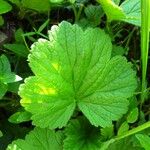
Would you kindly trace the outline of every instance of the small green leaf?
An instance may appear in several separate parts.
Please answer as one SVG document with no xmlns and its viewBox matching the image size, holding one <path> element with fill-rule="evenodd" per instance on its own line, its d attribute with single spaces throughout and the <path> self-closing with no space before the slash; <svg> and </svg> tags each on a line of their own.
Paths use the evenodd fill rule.
<svg viewBox="0 0 150 150">
<path fill-rule="evenodd" d="M 129 130 L 129 126 L 127 122 L 126 121 L 122 123 L 118 131 L 118 135 L 121 135 Z"/>
<path fill-rule="evenodd" d="M 136 134 L 136 137 L 139 141 L 141 145 L 145 150 L 149 150 L 150 148 L 150 137 L 146 135 L 142 134 Z"/>
<path fill-rule="evenodd" d="M 31 46 L 31 53 L 29 56 L 29 64 L 35 76 L 27 78 L 24 84 L 20 86 L 19 93 L 22 99 L 21 104 L 26 110 L 32 113 L 33 124 L 42 127 L 48 127 L 53 129 L 58 127 L 60 128 L 66 125 L 73 113 L 76 107 L 78 107 L 93 125 L 105 127 L 111 125 L 113 120 L 118 120 L 127 110 L 129 101 L 126 99 L 132 96 L 137 85 L 136 81 L 135 72 L 131 69 L 131 65 L 124 57 L 118 56 L 111 58 L 111 54 L 112 46 L 111 41 L 108 35 L 98 28 L 94 29 L 90 28 L 84 31 L 77 25 L 72 25 L 67 22 L 62 22 L 57 26 L 53 26 L 49 34 L 49 40 L 40 39 L 40 40 Z"/>
<path fill-rule="evenodd" d="M 1 55 L 0 58 L 0 82 L 4 83 L 5 84 L 15 82 L 22 80 L 21 79 L 19 76 L 15 75 L 16 74 L 11 72 L 11 68 L 9 62 L 9 61 L 5 55 Z"/>
<path fill-rule="evenodd" d="M 47 19 L 39 28 L 37 32 L 40 33 L 45 29 L 49 22 L 49 19 Z"/>
<path fill-rule="evenodd" d="M 134 144 L 137 140 L 133 138 L 135 137 L 131 136 L 128 136 L 130 137 L 126 137 L 125 139 L 116 140 L 115 142 L 115 138 L 113 142 L 112 140 L 112 143 L 110 143 L 107 149 L 108 150 L 144 150 L 140 148 L 142 147 L 140 147 Z"/>
<path fill-rule="evenodd" d="M 22 2 L 23 6 L 29 9 L 35 10 L 40 12 L 44 12 L 49 11 L 50 7 L 50 3 L 49 0 L 42 0 L 42 3 L 41 0 L 22 0 Z"/>
<path fill-rule="evenodd" d="M 0 99 L 4 96 L 7 91 L 7 85 L 3 83 L 0 81 Z"/>
<path fill-rule="evenodd" d="M 129 115 L 127 117 L 127 121 L 128 123 L 132 123 L 136 122 L 138 118 L 138 114 L 139 114 L 138 112 L 138 108 L 134 108 L 134 109 L 130 111 Z"/>
<path fill-rule="evenodd" d="M 104 13 L 101 6 L 89 5 L 84 9 L 84 12 L 86 16 L 86 18 L 81 19 L 78 21 L 78 25 L 79 25 L 83 28 L 91 27 L 95 27 L 99 25 L 100 23 L 101 18 Z"/>
<path fill-rule="evenodd" d="M 3 47 L 15 53 L 19 56 L 27 58 L 26 57 L 28 56 L 29 52 L 25 45 L 23 44 L 6 44 L 2 45 L 5 46 Z"/>
<path fill-rule="evenodd" d="M 140 26 L 141 24 L 141 10 L 140 6 L 141 8 L 140 2 L 142 1 L 138 0 L 126 0 L 119 6 L 115 4 L 112 0 L 98 0 L 98 1 L 102 6 L 108 18 L 108 20 L 109 22 L 115 20 L 127 22 L 134 25 Z"/>
<path fill-rule="evenodd" d="M 0 16 L 0 25 L 1 27 L 4 23 L 4 20 L 2 16 Z"/>
<path fill-rule="evenodd" d="M 74 4 L 76 0 L 69 0 L 69 2 L 73 4 L 73 2 Z"/>
<path fill-rule="evenodd" d="M 82 149 L 83 150 L 99 150 L 100 148 L 101 143 L 100 140 L 100 131 L 99 129 L 92 126 L 87 120 L 88 119 L 83 118 L 79 118 L 79 119 L 72 120 L 65 130 L 66 138 L 64 141 L 64 150 L 78 150 Z"/>
<path fill-rule="evenodd" d="M 11 70 L 9 62 L 6 56 L 5 55 L 1 55 L 0 58 L 0 90 L 1 88 L 0 93 L 0 99 L 4 96 L 7 91 L 8 87 L 7 83 L 10 83 L 19 81 L 22 79 L 18 76 L 14 74 L 16 73 L 12 73 Z"/>
<path fill-rule="evenodd" d="M 5 55 L 1 55 L 0 58 L 0 90 L 1 88 L 0 93 L 0 99 L 3 97 L 7 90 L 8 85 L 6 84 L 9 83 L 16 82 L 21 80 L 22 79 L 18 76 L 14 74 L 16 73 L 11 72 L 11 68 L 8 60 L 6 56 Z"/>
<path fill-rule="evenodd" d="M 0 14 L 1 14 L 9 12 L 12 8 L 10 4 L 4 0 L 0 0 Z"/>
<path fill-rule="evenodd" d="M 114 133 L 114 126 L 112 125 L 109 127 L 101 128 L 101 135 L 102 137 L 105 141 L 112 138 L 110 137 L 113 137 Z"/>
<path fill-rule="evenodd" d="M 100 21 L 103 14 L 102 8 L 99 6 L 89 5 L 85 8 L 85 12 L 88 22 L 90 25 L 95 27 L 100 24 Z"/>
<path fill-rule="evenodd" d="M 113 138 L 105 142 L 103 142 L 99 150 L 110 150 L 108 148 L 110 144 L 114 143 L 115 141 Z"/>
<path fill-rule="evenodd" d="M 15 82 L 11 83 L 8 83 L 8 91 L 14 93 L 18 94 L 19 87 L 21 83 L 19 82 Z"/>
<path fill-rule="evenodd" d="M 23 37 L 23 32 L 22 28 L 20 28 L 16 30 L 15 35 L 15 39 L 17 43 L 24 43 L 23 39 L 22 35 Z"/>
<path fill-rule="evenodd" d="M 0 46 L 3 45 L 3 44 L 7 38 L 8 38 L 6 34 L 0 31 Z"/>
<path fill-rule="evenodd" d="M 25 111 L 21 111 L 17 112 L 9 117 L 9 122 L 14 123 L 18 123 L 16 124 L 21 123 L 27 121 L 29 121 L 31 118 L 31 114 L 29 112 Z"/>
<path fill-rule="evenodd" d="M 10 2 L 18 6 L 19 7 L 21 7 L 21 1 L 19 0 L 9 0 Z"/>
<path fill-rule="evenodd" d="M 50 0 L 51 3 L 60 3 L 64 1 L 65 0 Z"/>
<path fill-rule="evenodd" d="M 120 46 L 113 45 L 112 53 L 112 57 L 119 55 L 123 56 L 126 52 L 126 49 Z"/>
<path fill-rule="evenodd" d="M 111 22 L 113 20 L 120 20 L 125 19 L 126 15 L 125 17 L 125 13 L 124 13 L 122 8 L 118 6 L 111 0 L 98 0 L 99 4 L 100 3 L 104 10 L 108 18 L 108 21 Z"/>
<path fill-rule="evenodd" d="M 114 3 L 118 5 L 119 5 L 121 0 L 113 0 Z"/>
<path fill-rule="evenodd" d="M 36 128 L 28 134 L 25 138 L 25 140 L 19 139 L 13 142 L 12 144 L 8 145 L 7 150 L 62 150 L 62 145 L 63 135 L 62 133 L 58 131 L 58 132 L 53 131 L 47 128 L 43 129 L 39 128 Z"/>
<path fill-rule="evenodd" d="M 3 135 L 3 134 L 0 130 L 0 137 L 4 136 Z"/>
</svg>

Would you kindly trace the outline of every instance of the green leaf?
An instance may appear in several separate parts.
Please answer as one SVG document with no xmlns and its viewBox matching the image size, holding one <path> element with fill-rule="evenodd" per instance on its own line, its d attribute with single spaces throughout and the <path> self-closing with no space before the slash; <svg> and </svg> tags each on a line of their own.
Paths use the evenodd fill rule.
<svg viewBox="0 0 150 150">
<path fill-rule="evenodd" d="M 13 142 L 12 144 L 8 145 L 7 150 L 62 150 L 62 143 L 63 137 L 62 133 L 58 131 L 58 132 L 53 131 L 47 128 L 46 129 L 36 128 L 28 134 L 25 138 L 25 140 L 19 139 Z"/>
<path fill-rule="evenodd" d="M 142 134 L 136 134 L 136 137 L 139 141 L 141 145 L 145 150 L 149 150 L 150 148 L 150 137 L 146 135 Z"/>
<path fill-rule="evenodd" d="M 33 120 L 33 124 L 34 124 L 41 127 L 46 127 L 55 128 L 60 127 L 60 128 L 66 125 L 71 116 L 72 115 L 75 108 L 75 101 L 72 96 L 73 92 L 73 91 L 69 85 L 59 77 L 51 76 L 51 72 L 50 71 L 47 75 L 50 77 L 46 79 L 46 76 L 42 79 L 43 78 L 35 77 L 31 77 L 25 80 L 25 84 L 20 87 L 20 91 L 19 93 L 22 97 L 21 103 L 25 108 L 27 110 L 33 114 L 34 115 L 30 118 Z"/>
<path fill-rule="evenodd" d="M 0 137 L 4 136 L 3 135 L 3 134 L 0 130 Z"/>
<path fill-rule="evenodd" d="M 79 25 L 83 28 L 91 27 L 95 27 L 99 25 L 101 20 L 101 18 L 104 13 L 101 7 L 102 6 L 88 5 L 84 10 L 84 12 L 86 16 L 86 18 L 81 19 L 78 21 L 78 25 Z"/>
<path fill-rule="evenodd" d="M 8 122 L 15 123 L 21 123 L 27 121 L 29 121 L 31 118 L 31 114 L 29 112 L 25 111 L 21 111 L 17 112 L 10 116 L 8 120 L 10 121 Z"/>
<path fill-rule="evenodd" d="M 47 19 L 39 28 L 37 32 L 40 33 L 45 29 L 49 22 L 49 19 Z"/>
<path fill-rule="evenodd" d="M 84 31 L 77 25 L 72 25 L 66 22 L 62 22 L 57 26 L 53 26 L 49 34 L 49 41 L 41 39 L 33 45 L 29 59 L 29 64 L 35 75 L 34 77 L 30 77 L 25 80 L 25 84 L 21 85 L 19 93 L 22 99 L 21 104 L 25 109 L 33 114 L 32 116 L 33 124 L 42 127 L 56 128 L 65 126 L 72 115 L 76 106 L 80 109 L 93 125 L 105 127 L 110 126 L 113 120 L 117 120 L 127 111 L 128 101 L 127 99 L 132 95 L 136 87 L 136 83 L 135 72 L 131 69 L 131 65 L 124 57 L 118 56 L 111 58 L 111 51 L 112 47 L 110 38 L 102 30 L 89 28 Z"/>
<path fill-rule="evenodd" d="M 4 20 L 2 16 L 0 16 L 0 25 L 1 27 L 4 23 Z"/>
<path fill-rule="evenodd" d="M 104 141 L 105 139 L 105 141 L 112 138 L 114 134 L 114 126 L 112 125 L 109 127 L 101 128 L 101 134 Z"/>
<path fill-rule="evenodd" d="M 119 55 L 124 56 L 122 55 L 126 54 L 126 49 L 120 46 L 113 45 L 112 53 L 112 57 Z"/>
<path fill-rule="evenodd" d="M 4 118 L 3 116 L 4 119 L 1 119 L 0 124 L 0 128 L 3 134 L 3 135 L 0 139 L 0 150 L 6 150 L 7 147 L 12 141 L 13 140 L 21 138 L 24 138 L 25 136 L 31 129 L 26 127 L 23 127 L 23 125 L 19 125 L 10 123 L 7 121 L 7 117 Z M 10 106 L 9 108 L 7 107 L 8 108 L 7 111 L 9 109 L 10 111 Z M 1 102 L 1 104 L 5 104 L 3 103 Z M 14 111 L 16 108 L 15 106 Z M 11 109 L 12 111 L 12 106 Z M 2 113 L 1 114 L 2 116 Z"/>
<path fill-rule="evenodd" d="M 0 14 L 1 14 L 9 12 L 12 8 L 10 4 L 4 0 L 0 0 Z"/>
<path fill-rule="evenodd" d="M 90 124 L 87 120 L 88 119 L 83 118 L 79 118 L 79 119 L 72 120 L 65 130 L 66 138 L 64 141 L 64 150 L 78 150 L 82 149 L 83 150 L 99 150 L 100 148 L 101 143 L 100 140 L 100 132 L 99 128 L 96 128 L 91 125 Z"/>
<path fill-rule="evenodd" d="M 60 3 L 64 1 L 65 0 L 50 0 L 51 3 Z"/>
<path fill-rule="evenodd" d="M 68 1 L 72 4 L 75 3 L 76 0 L 70 0 Z"/>
<path fill-rule="evenodd" d="M 110 22 L 114 20 L 117 20 L 127 22 L 134 25 L 140 26 L 141 24 L 141 11 L 140 0 L 126 0 L 119 6 L 115 4 L 112 0 L 98 0 L 98 1 L 102 6 L 108 18 L 109 23 Z"/>
<path fill-rule="evenodd" d="M 133 95 L 130 93 L 134 92 L 132 91 L 136 86 L 136 81 L 135 83 L 134 73 L 131 71 L 130 64 L 127 63 L 125 58 L 119 56 L 115 56 L 117 57 L 114 57 L 108 62 L 107 63 L 101 74 L 98 73 L 99 76 L 96 82 L 86 91 L 87 95 L 87 96 L 82 99 L 79 103 L 79 107 L 91 122 L 92 124 L 96 126 L 101 125 L 102 127 L 111 126 L 112 120 L 118 120 L 127 110 L 128 102 L 126 98 L 124 98 L 129 96 L 127 95 Z"/>
<path fill-rule="evenodd" d="M 87 19 L 89 25 L 90 23 L 90 25 L 95 27 L 100 24 L 100 21 L 103 14 L 102 8 L 100 6 L 88 5 L 85 9 L 85 11 L 84 9 Z"/>
<path fill-rule="evenodd" d="M 134 108 L 134 109 L 130 111 L 129 115 L 127 117 L 127 121 L 128 123 L 132 123 L 136 122 L 138 118 L 138 114 L 139 114 L 138 112 L 138 108 Z"/>
<path fill-rule="evenodd" d="M 8 38 L 6 34 L 0 31 L 0 46 L 3 45 L 3 44 L 7 39 Z"/>
<path fill-rule="evenodd" d="M 113 0 L 114 3 L 118 5 L 119 5 L 121 0 Z"/>
<path fill-rule="evenodd" d="M 99 4 L 100 3 L 104 10 L 108 18 L 108 21 L 111 22 L 113 20 L 121 20 L 126 18 L 125 13 L 124 14 L 123 9 L 118 6 L 111 0 L 98 0 Z"/>
<path fill-rule="evenodd" d="M 19 81 L 22 79 L 18 76 L 14 74 L 16 73 L 11 72 L 11 70 L 9 62 L 6 56 L 5 55 L 1 55 L 0 58 L 0 99 L 4 96 L 7 91 L 8 86 L 7 83 L 10 83 Z"/>
<path fill-rule="evenodd" d="M 22 0 L 22 2 L 23 6 L 29 9 L 32 9 L 40 12 L 44 12 L 49 11 L 50 7 L 50 3 L 49 0 L 42 0 L 42 3 L 41 0 Z"/>
<path fill-rule="evenodd" d="M 110 143 L 107 149 L 108 150 L 144 150 L 142 149 L 137 145 L 135 143 L 137 140 L 132 136 L 130 136 L 124 139 L 114 141 L 116 140 L 114 139 L 115 140 L 111 143 Z"/>
<path fill-rule="evenodd" d="M 4 96 L 7 91 L 7 85 L 3 83 L 0 81 L 0 99 Z"/>
<path fill-rule="evenodd" d="M 10 2 L 18 6 L 19 7 L 21 7 L 21 1 L 19 0 L 9 0 Z"/>
<path fill-rule="evenodd" d="M 127 122 L 125 122 L 127 121 L 123 122 L 119 128 L 119 129 L 117 134 L 120 135 L 121 135 L 129 130 L 129 126 Z"/>
<path fill-rule="evenodd" d="M 139 0 L 125 0 L 121 5 L 120 7 L 122 8 L 124 13 L 125 13 L 126 17 L 126 18 L 121 21 L 123 21 L 127 22 L 131 24 L 133 24 L 139 26 L 141 25 L 141 1 Z"/>
<path fill-rule="evenodd" d="M 15 53 L 19 56 L 27 58 L 26 57 L 28 56 L 29 52 L 25 45 L 23 44 L 6 44 L 2 45 L 5 46 L 3 47 Z"/>
<path fill-rule="evenodd" d="M 22 29 L 23 28 L 20 28 L 16 30 L 15 35 L 15 39 L 17 43 L 24 43 L 23 37 L 22 37 L 24 33 Z"/>
<path fill-rule="evenodd" d="M 12 73 L 11 70 L 9 62 L 6 56 L 5 55 L 1 55 L 0 58 L 0 82 L 5 83 L 3 84 L 10 83 L 19 81 L 22 79 L 18 76 L 14 74 L 16 73 Z"/>
<path fill-rule="evenodd" d="M 19 82 L 12 82 L 14 83 L 9 83 L 8 86 L 8 91 L 10 91 L 10 92 L 18 94 L 19 87 L 21 83 Z"/>
</svg>

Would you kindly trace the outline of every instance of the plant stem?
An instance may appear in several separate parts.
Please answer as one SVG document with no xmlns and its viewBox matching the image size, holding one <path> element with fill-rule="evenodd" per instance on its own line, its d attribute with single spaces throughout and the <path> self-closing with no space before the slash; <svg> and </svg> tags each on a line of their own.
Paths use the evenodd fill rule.
<svg viewBox="0 0 150 150">
<path fill-rule="evenodd" d="M 145 95 L 146 83 L 146 77 L 147 69 L 148 57 L 149 41 L 149 28 L 150 24 L 149 26 L 150 20 L 149 22 L 150 18 L 150 1 L 148 0 L 141 0 L 141 14 L 142 12 L 141 19 L 141 55 L 142 63 L 141 61 L 142 65 L 142 87 L 141 92 L 142 90 L 141 97 L 141 104 L 140 108 L 142 108 L 142 105 L 145 99 Z"/>
<path fill-rule="evenodd" d="M 121 135 L 116 137 L 117 138 L 113 138 L 116 140 L 120 140 L 129 136 L 137 133 L 146 129 L 150 127 L 150 121 L 147 122 L 137 127 L 132 129 Z"/>
<path fill-rule="evenodd" d="M 76 6 L 74 5 L 72 5 L 72 8 L 74 12 L 75 18 L 75 22 L 77 22 L 80 18 L 82 11 L 84 7 L 84 6 L 85 5 L 81 4 L 78 11 L 76 10 Z"/>
</svg>

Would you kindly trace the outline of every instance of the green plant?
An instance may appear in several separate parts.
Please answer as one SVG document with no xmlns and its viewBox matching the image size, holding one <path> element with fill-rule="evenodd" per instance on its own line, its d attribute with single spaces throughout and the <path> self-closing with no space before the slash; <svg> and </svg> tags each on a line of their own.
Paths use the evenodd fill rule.
<svg viewBox="0 0 150 150">
<path fill-rule="evenodd" d="M 4 0 L 0 0 L 0 25 L 1 27 L 4 23 L 3 17 L 1 15 L 10 11 L 12 8 L 10 4 Z"/>
<path fill-rule="evenodd" d="M 36 0 L 3 0 L 2 4 L 8 5 L 12 8 L 4 12 L 0 18 L 2 22 L 0 29 L 0 133 L 0 149 L 3 150 L 99 150 L 138 150 L 149 149 L 150 121 L 149 83 L 148 64 L 149 54 L 148 54 L 150 23 L 149 14 L 150 2 L 137 0 L 99 0 L 95 1 L 89 0 L 43 0 L 43 2 Z"/>
<path fill-rule="evenodd" d="M 49 127 L 50 129 L 61 128 L 67 125 L 68 122 L 75 111 L 79 112 L 81 111 L 88 119 L 92 125 L 106 127 L 111 125 L 113 120 L 117 120 L 127 111 L 128 101 L 127 99 L 132 95 L 136 87 L 136 78 L 134 73 L 131 68 L 131 64 L 127 63 L 126 59 L 121 56 L 116 56 L 111 59 L 111 52 L 112 46 L 109 37 L 101 29 L 88 29 L 84 31 L 77 25 L 72 25 L 66 22 L 62 22 L 59 26 L 53 26 L 49 34 L 49 41 L 41 39 L 32 46 L 32 52 L 29 58 L 29 64 L 35 76 L 27 78 L 24 83 L 20 88 L 19 94 L 22 97 L 21 104 L 24 108 L 32 114 L 31 120 L 33 121 L 33 124 L 42 128 Z M 81 43 L 78 46 L 77 43 Z"/>
<path fill-rule="evenodd" d="M 120 6 L 116 5 L 112 0 L 97 0 L 102 6 L 107 16 L 108 22 L 110 22 L 114 20 L 122 21 L 126 22 L 139 26 L 141 25 L 141 9 L 140 0 L 127 0 L 123 2 Z"/>
<path fill-rule="evenodd" d="M 7 84 L 10 83 L 19 81 L 22 79 L 18 76 L 14 74 L 16 73 L 11 72 L 11 70 L 9 62 L 6 56 L 2 55 L 1 57 L 0 55 L 0 90 L 1 88 L 0 95 L 0 99 L 4 96 L 7 91 L 8 87 Z"/>
</svg>

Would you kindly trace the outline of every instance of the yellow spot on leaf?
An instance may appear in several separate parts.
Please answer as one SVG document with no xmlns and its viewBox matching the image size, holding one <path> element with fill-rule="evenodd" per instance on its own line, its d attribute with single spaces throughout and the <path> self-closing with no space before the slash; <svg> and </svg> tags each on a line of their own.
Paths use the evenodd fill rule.
<svg viewBox="0 0 150 150">
<path fill-rule="evenodd" d="M 52 65 L 58 72 L 60 68 L 60 67 L 58 63 L 52 63 Z"/>
<path fill-rule="evenodd" d="M 44 95 L 55 95 L 56 94 L 56 90 L 53 88 L 51 88 L 40 86 L 40 90 L 39 94 Z"/>
</svg>

